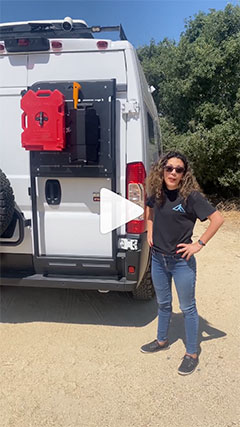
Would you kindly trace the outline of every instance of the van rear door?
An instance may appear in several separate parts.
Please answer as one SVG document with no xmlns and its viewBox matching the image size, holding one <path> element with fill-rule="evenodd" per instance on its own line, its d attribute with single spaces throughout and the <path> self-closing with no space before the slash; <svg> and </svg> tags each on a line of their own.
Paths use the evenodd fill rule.
<svg viewBox="0 0 240 427">
<path fill-rule="evenodd" d="M 114 191 L 116 187 L 115 136 L 115 114 L 116 80 L 95 81 L 81 81 L 81 92 L 77 110 L 74 110 L 73 99 L 73 81 L 51 82 L 37 82 L 29 88 L 34 91 L 59 91 L 65 96 L 65 106 L 67 145 L 63 151 L 31 151 L 30 156 L 31 180 L 31 191 L 33 214 L 35 269 L 38 273 L 51 274 L 94 274 L 106 275 L 113 274 L 116 269 L 116 232 L 105 234 L 100 233 L 100 189 L 105 188 Z M 80 119 L 75 117 L 78 112 Z M 93 263 L 93 259 L 98 262 Z"/>
</svg>

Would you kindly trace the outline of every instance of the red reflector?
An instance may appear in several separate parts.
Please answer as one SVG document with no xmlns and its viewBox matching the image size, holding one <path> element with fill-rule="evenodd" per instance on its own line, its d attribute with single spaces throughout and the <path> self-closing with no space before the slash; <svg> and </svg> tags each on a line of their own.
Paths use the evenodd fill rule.
<svg viewBox="0 0 240 427">
<path fill-rule="evenodd" d="M 108 45 L 108 42 L 106 41 L 98 41 L 97 44 L 98 49 L 107 49 Z"/>
<path fill-rule="evenodd" d="M 1 51 L 5 50 L 5 46 L 2 44 L 0 44 L 0 51 Z"/>
<path fill-rule="evenodd" d="M 53 49 L 61 49 L 62 47 L 62 43 L 59 41 L 52 41 L 52 43 L 51 44 Z"/>
<path fill-rule="evenodd" d="M 29 39 L 18 39 L 18 46 L 28 46 L 29 44 Z"/>
<path fill-rule="evenodd" d="M 133 266 L 128 266 L 128 272 L 133 274 L 134 272 L 135 274 L 135 267 Z"/>
</svg>

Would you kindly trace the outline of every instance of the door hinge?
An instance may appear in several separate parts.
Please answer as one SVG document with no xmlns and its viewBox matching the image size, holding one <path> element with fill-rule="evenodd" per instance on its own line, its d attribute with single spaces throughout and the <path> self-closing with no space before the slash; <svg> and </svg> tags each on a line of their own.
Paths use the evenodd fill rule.
<svg viewBox="0 0 240 427">
<path fill-rule="evenodd" d="M 140 107 L 138 101 L 134 99 L 132 99 L 122 104 L 122 112 L 123 114 L 127 114 L 131 113 L 134 114 L 138 114 L 140 110 Z"/>
</svg>

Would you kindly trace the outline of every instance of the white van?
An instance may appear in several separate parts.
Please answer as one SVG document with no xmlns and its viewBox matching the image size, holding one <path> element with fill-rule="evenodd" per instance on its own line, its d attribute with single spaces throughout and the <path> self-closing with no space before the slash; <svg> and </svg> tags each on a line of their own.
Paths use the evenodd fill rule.
<svg viewBox="0 0 240 427">
<path fill-rule="evenodd" d="M 122 27 L 88 27 L 84 21 L 67 18 L 61 21 L 41 21 L 0 24 L 0 142 L 0 229 L 1 285 L 26 286 L 61 287 L 107 291 L 131 291 L 136 298 L 150 299 L 154 294 L 149 272 L 150 254 L 146 236 L 146 224 L 145 209 L 143 215 L 103 235 L 99 228 L 100 206 L 100 189 L 105 188 L 144 207 L 146 194 L 144 181 L 152 162 L 158 158 L 161 148 L 157 111 L 135 50 L 125 37 Z M 114 41 L 95 37 L 104 31 L 120 31 L 120 41 Z"/>
</svg>

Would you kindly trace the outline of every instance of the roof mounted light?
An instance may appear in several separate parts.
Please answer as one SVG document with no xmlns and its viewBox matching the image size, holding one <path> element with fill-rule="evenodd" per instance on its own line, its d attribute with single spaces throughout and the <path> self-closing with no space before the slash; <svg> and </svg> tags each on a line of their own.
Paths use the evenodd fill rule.
<svg viewBox="0 0 240 427">
<path fill-rule="evenodd" d="M 103 50 L 108 48 L 108 42 L 103 40 L 101 40 L 97 42 L 97 45 L 98 49 Z"/>
<path fill-rule="evenodd" d="M 93 26 L 95 27 L 91 27 L 91 31 L 94 32 L 101 32 L 101 27 L 99 26 Z"/>
<path fill-rule="evenodd" d="M 73 27 L 73 21 L 71 17 L 65 17 L 62 24 L 62 27 L 64 31 L 71 31 Z"/>
</svg>

